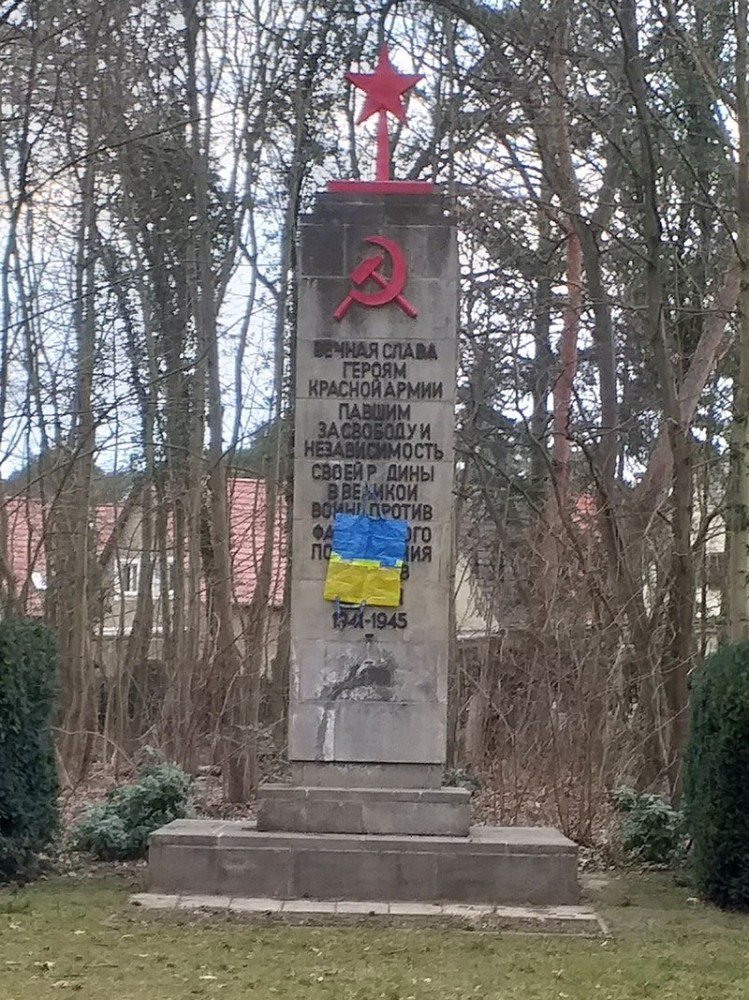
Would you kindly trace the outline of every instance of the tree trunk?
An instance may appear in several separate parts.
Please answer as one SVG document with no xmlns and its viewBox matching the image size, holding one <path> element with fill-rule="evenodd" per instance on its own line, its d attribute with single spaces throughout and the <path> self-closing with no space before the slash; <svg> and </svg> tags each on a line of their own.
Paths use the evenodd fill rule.
<svg viewBox="0 0 749 1000">
<path fill-rule="evenodd" d="M 727 601 L 729 633 L 733 640 L 749 639 L 749 96 L 747 92 L 748 49 L 747 42 L 747 0 L 736 0 L 736 107 L 739 138 L 739 157 L 737 175 L 737 245 L 740 272 L 739 285 L 739 346 L 738 371 L 734 383 L 733 419 L 730 436 L 730 475 L 726 517 L 728 558 Z"/>
</svg>

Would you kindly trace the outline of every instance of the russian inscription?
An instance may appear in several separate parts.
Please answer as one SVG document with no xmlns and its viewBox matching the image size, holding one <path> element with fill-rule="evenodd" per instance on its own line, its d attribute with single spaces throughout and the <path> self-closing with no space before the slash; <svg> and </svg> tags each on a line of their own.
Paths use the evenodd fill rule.
<svg viewBox="0 0 749 1000">
<path fill-rule="evenodd" d="M 449 441 L 443 439 L 451 419 L 451 407 L 442 377 L 441 352 L 444 346 L 427 340 L 338 340 L 322 337 L 312 341 L 312 355 L 316 362 L 315 375 L 305 380 L 306 398 L 314 407 L 314 416 L 305 422 L 304 437 L 298 443 L 298 453 L 307 460 L 302 469 L 310 481 L 303 494 L 312 498 L 303 514 L 310 520 L 309 557 L 316 562 L 330 558 L 333 516 L 338 512 L 355 513 L 364 510 L 375 516 L 402 518 L 410 522 L 404 579 L 412 579 L 420 564 L 430 564 L 435 557 L 432 524 L 436 516 L 435 504 L 441 502 L 446 509 L 443 516 L 449 516 L 449 496 L 438 499 L 435 490 L 438 469 L 450 453 Z M 357 609 L 339 610 L 332 615 L 335 627 L 408 630 L 408 614 L 361 613 Z M 439 419 L 448 406 L 448 420 Z"/>
</svg>

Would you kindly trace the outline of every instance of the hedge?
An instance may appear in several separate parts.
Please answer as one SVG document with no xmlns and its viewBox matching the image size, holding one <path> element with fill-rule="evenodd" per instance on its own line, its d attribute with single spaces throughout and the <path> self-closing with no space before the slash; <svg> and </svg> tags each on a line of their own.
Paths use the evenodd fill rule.
<svg viewBox="0 0 749 1000">
<path fill-rule="evenodd" d="M 723 646 L 705 661 L 693 676 L 690 732 L 686 757 L 685 784 L 685 809 L 687 826 L 692 839 L 691 853 L 696 886 L 705 897 L 721 907 L 749 910 L 749 641 Z"/>
<path fill-rule="evenodd" d="M 58 825 L 57 796 L 58 789 L 51 721 L 56 699 L 57 681 L 56 646 L 51 632 L 41 623 L 25 619 L 0 620 L 0 882 L 20 876 L 28 870 L 37 852 L 43 849 L 55 835 Z"/>
</svg>

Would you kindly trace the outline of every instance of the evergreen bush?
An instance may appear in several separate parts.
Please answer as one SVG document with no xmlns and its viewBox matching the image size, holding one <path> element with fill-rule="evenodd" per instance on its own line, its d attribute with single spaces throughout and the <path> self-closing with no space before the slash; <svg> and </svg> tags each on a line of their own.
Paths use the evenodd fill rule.
<svg viewBox="0 0 749 1000">
<path fill-rule="evenodd" d="M 110 790 L 104 803 L 87 807 L 71 832 L 74 849 L 90 853 L 104 861 L 134 859 L 145 855 L 150 834 L 159 827 L 187 814 L 193 778 L 175 765 L 161 761 L 148 763 L 139 770 L 137 780 L 133 783 L 118 786 Z"/>
<path fill-rule="evenodd" d="M 622 787 L 614 792 L 613 800 L 618 819 L 615 840 L 627 860 L 637 863 L 652 864 L 673 864 L 684 859 L 684 825 L 682 813 L 672 807 L 662 796 L 655 793 L 640 792 L 628 787 Z"/>
<path fill-rule="evenodd" d="M 704 896 L 719 906 L 737 909 L 749 909 L 749 641 L 723 646 L 705 662 L 693 677 L 690 733 L 686 757 L 685 782 L 685 809 L 688 829 L 692 839 L 692 856 L 696 886 Z"/>
<path fill-rule="evenodd" d="M 41 623 L 27 619 L 0 620 L 0 882 L 17 877 L 28 870 L 37 852 L 43 849 L 56 834 L 58 823 L 57 798 L 58 789 L 53 738 L 51 724 L 56 699 L 57 681 L 56 647 L 52 633 Z"/>
</svg>

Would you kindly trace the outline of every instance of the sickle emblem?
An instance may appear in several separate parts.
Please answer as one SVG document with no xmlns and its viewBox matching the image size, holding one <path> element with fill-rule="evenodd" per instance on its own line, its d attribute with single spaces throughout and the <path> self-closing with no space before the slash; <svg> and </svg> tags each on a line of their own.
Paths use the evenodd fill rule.
<svg viewBox="0 0 749 1000">
<path fill-rule="evenodd" d="M 385 261 L 385 255 L 378 253 L 366 258 L 354 268 L 350 276 L 353 287 L 335 310 L 333 316 L 338 322 L 344 317 L 351 305 L 355 302 L 368 307 L 380 307 L 394 300 L 406 314 L 413 318 L 417 316 L 417 311 L 402 293 L 407 277 L 407 268 L 402 250 L 394 240 L 380 236 L 369 236 L 364 241 L 383 248 L 391 259 L 392 271 L 389 280 L 378 270 Z M 359 289 L 369 279 L 374 280 L 380 287 L 379 291 L 367 293 Z"/>
</svg>

